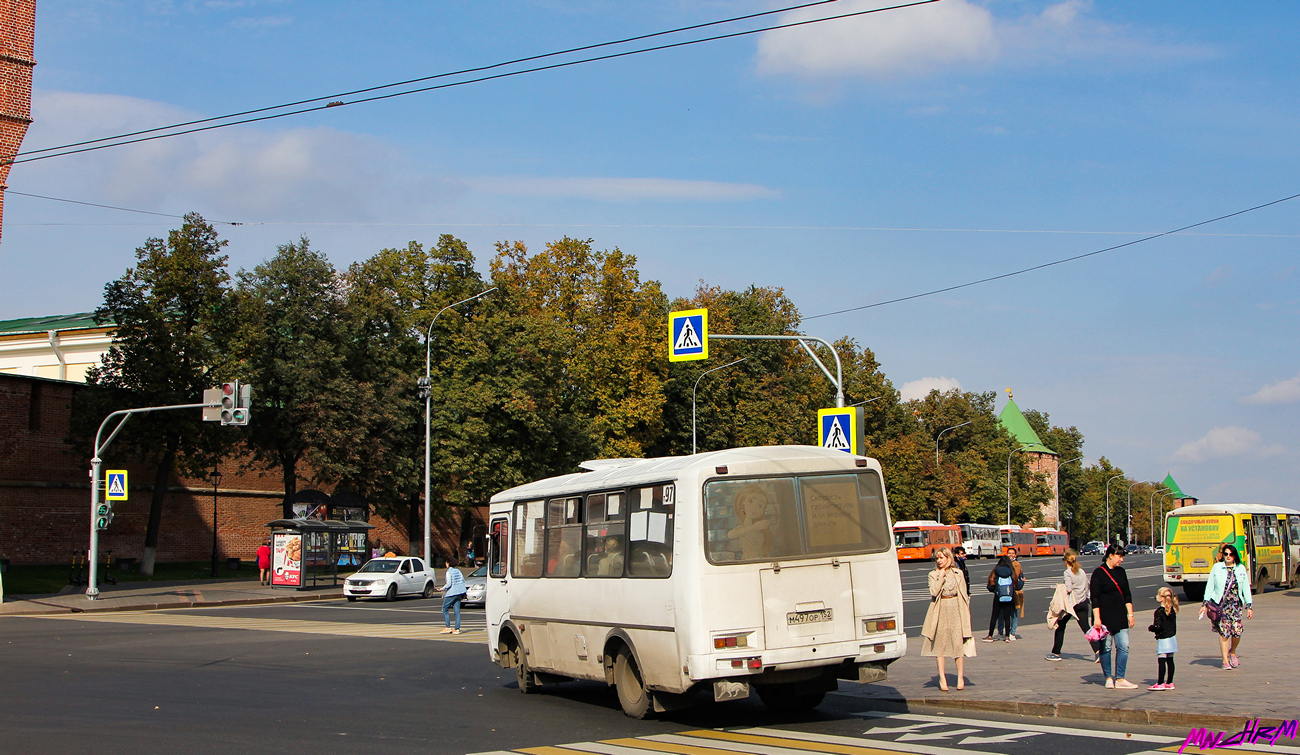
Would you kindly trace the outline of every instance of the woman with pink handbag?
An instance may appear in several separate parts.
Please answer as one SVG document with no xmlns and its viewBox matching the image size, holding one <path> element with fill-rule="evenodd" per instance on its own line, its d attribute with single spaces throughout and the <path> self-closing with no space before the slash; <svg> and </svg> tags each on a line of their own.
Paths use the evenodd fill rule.
<svg viewBox="0 0 1300 755">
<path fill-rule="evenodd" d="M 1125 571 L 1121 565 L 1124 558 L 1123 547 L 1113 544 L 1106 549 L 1104 562 L 1093 572 L 1090 583 L 1090 590 L 1093 597 L 1093 629 L 1099 631 L 1103 628 L 1109 634 L 1102 639 L 1100 660 L 1105 678 L 1105 688 L 1135 689 L 1139 687 L 1125 678 L 1129 649 L 1129 631 L 1135 624 L 1131 592 Z M 1115 655 L 1114 674 L 1111 665 L 1112 647 Z"/>
</svg>

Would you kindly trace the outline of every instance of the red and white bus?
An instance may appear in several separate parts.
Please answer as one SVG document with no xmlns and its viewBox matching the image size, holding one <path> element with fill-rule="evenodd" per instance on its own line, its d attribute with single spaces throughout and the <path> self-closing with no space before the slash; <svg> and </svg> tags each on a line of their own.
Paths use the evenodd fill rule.
<svg viewBox="0 0 1300 755">
<path fill-rule="evenodd" d="M 1034 555 L 1036 544 L 1036 533 L 1032 530 L 1024 528 L 1018 525 L 1000 525 L 1000 548 L 999 555 L 1008 555 L 1014 551 L 1019 557 L 1029 557 Z"/>
<path fill-rule="evenodd" d="M 1068 546 L 1068 537 L 1067 533 L 1048 527 L 1033 528 L 1036 541 L 1034 555 L 1040 556 L 1063 555 Z"/>
<path fill-rule="evenodd" d="M 895 523 L 893 528 L 898 560 L 928 560 L 933 558 L 936 549 L 944 547 L 953 548 L 963 543 L 960 528 L 956 525 L 945 525 L 933 520 L 912 520 Z"/>
</svg>

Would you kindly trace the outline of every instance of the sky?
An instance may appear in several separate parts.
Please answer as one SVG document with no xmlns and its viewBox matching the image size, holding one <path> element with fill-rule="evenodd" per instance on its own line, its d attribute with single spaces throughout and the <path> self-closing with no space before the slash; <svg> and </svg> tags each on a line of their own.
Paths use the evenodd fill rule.
<svg viewBox="0 0 1300 755">
<path fill-rule="evenodd" d="M 181 221 L 18 196 L 23 192 L 173 215 L 194 211 L 219 224 L 234 269 L 253 267 L 304 234 L 340 268 L 383 249 L 452 233 L 469 243 L 484 270 L 498 240 L 522 240 L 533 249 L 566 235 L 630 253 L 670 297 L 690 295 L 701 281 L 726 288 L 781 286 L 805 316 L 804 332 L 830 340 L 847 335 L 873 350 L 890 380 L 911 398 L 933 387 L 998 392 L 1084 432 L 1086 460 L 1107 457 L 1135 479 L 1163 480 L 1167 473 L 1201 500 L 1300 504 L 1300 361 L 1298 354 L 1300 199 L 1034 272 L 884 306 L 820 315 L 941 289 L 1110 247 L 1300 194 L 1299 4 L 1273 3 L 945 0 L 930 4 L 568 67 L 105 150 L 17 164 L 10 173 L 0 256 L 0 319 L 88 311 L 100 304 L 103 286 L 133 264 L 135 248 Z M 443 73 L 793 5 L 744 1 L 523 0 L 357 3 L 326 0 L 38 0 L 33 124 L 24 151 Z M 886 2 L 840 2 L 643 42 L 644 46 L 882 7 Z"/>
</svg>

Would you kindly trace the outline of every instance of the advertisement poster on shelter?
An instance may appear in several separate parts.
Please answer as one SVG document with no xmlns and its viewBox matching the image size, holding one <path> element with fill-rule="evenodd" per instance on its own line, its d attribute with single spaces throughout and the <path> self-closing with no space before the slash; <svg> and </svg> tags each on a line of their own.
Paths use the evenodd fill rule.
<svg viewBox="0 0 1300 755">
<path fill-rule="evenodd" d="M 302 577 L 302 538 L 300 534 L 278 533 L 274 535 L 272 570 L 272 585 L 300 586 Z"/>
</svg>

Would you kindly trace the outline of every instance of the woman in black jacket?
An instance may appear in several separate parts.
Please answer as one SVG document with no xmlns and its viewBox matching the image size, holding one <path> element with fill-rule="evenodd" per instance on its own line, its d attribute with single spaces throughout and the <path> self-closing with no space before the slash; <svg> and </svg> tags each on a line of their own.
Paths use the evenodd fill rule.
<svg viewBox="0 0 1300 755">
<path fill-rule="evenodd" d="M 1104 562 L 1093 572 L 1090 583 L 1090 590 L 1093 600 L 1093 628 L 1105 627 L 1109 633 L 1102 641 L 1100 662 L 1106 678 L 1105 688 L 1134 689 L 1139 687 L 1125 678 L 1129 649 L 1129 629 L 1135 625 L 1131 592 L 1125 571 L 1121 565 L 1124 557 L 1123 547 L 1112 544 L 1106 549 Z M 1111 668 L 1112 646 L 1115 650 L 1114 674 Z"/>
</svg>

